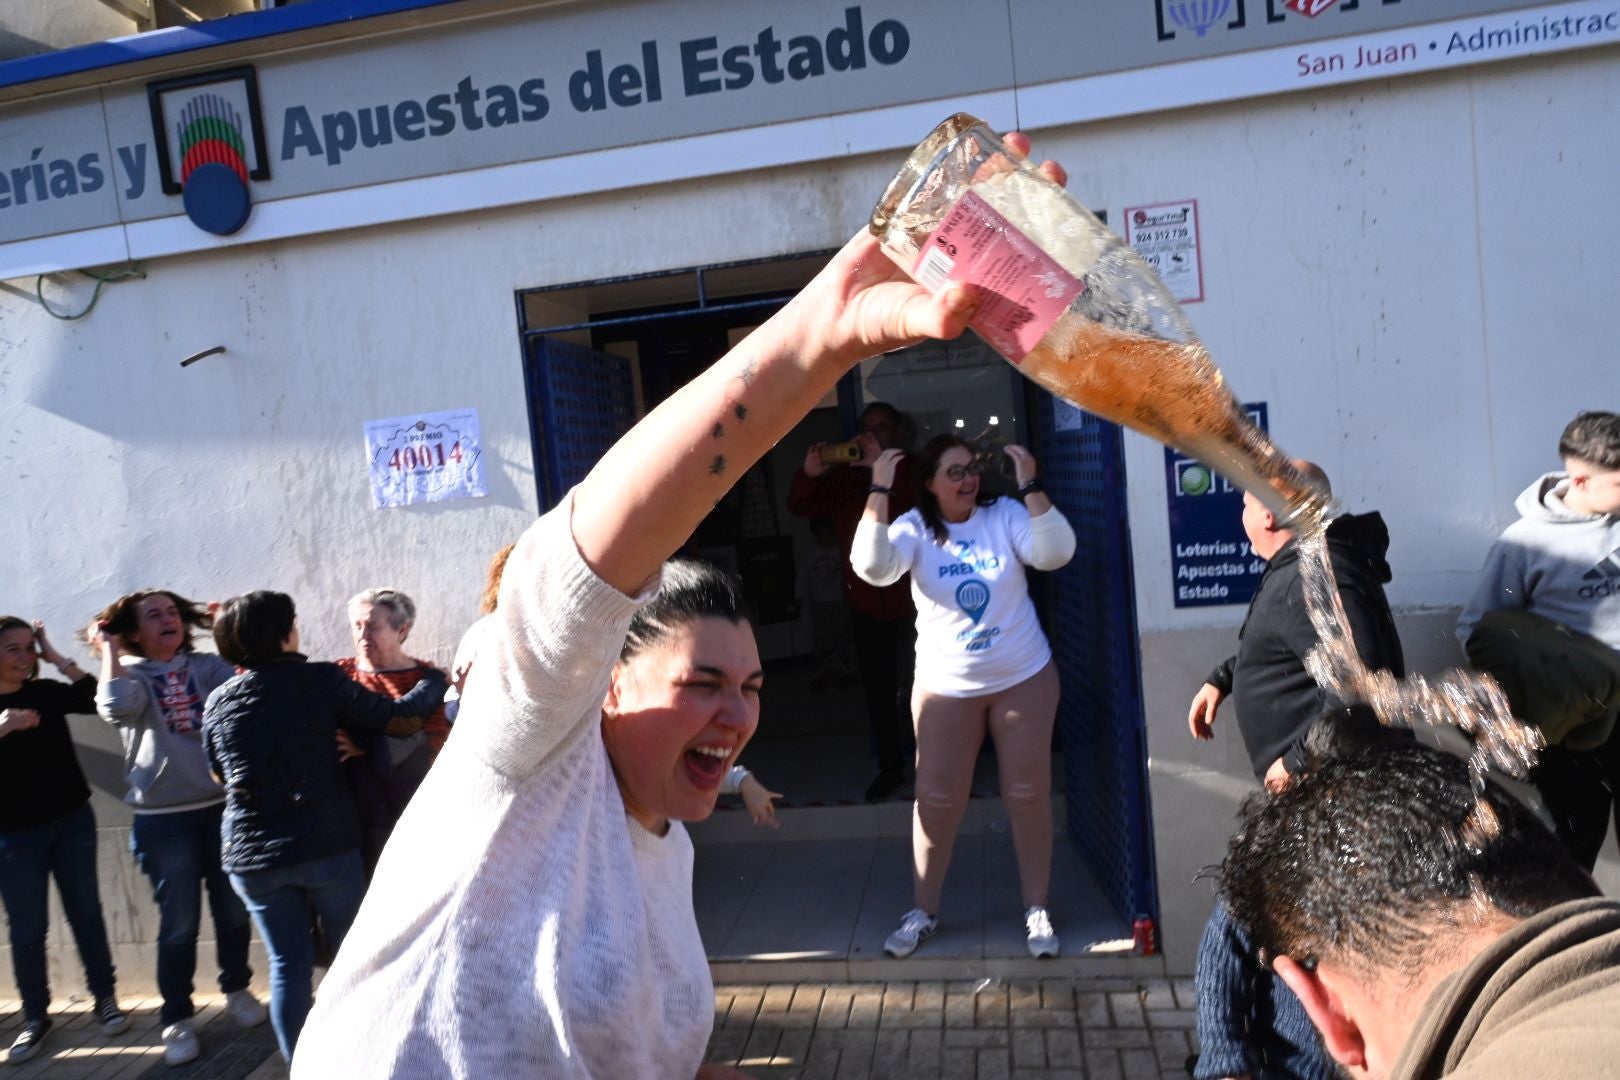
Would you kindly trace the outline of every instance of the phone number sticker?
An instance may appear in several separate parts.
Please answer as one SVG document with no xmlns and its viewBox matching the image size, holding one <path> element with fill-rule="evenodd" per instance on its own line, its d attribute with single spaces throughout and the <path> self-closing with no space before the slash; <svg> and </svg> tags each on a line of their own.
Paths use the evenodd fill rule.
<svg viewBox="0 0 1620 1080">
<path fill-rule="evenodd" d="M 1184 303 L 1198 302 L 1204 299 L 1200 249 L 1197 200 L 1186 200 L 1153 205 L 1127 208 L 1124 213 L 1125 239 L 1157 272 L 1167 288 L 1177 301 Z"/>
</svg>

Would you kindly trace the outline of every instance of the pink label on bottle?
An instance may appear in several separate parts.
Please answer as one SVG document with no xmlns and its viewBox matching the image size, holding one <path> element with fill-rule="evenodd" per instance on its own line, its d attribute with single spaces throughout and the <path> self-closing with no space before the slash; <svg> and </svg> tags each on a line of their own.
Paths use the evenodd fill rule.
<svg viewBox="0 0 1620 1080">
<path fill-rule="evenodd" d="M 970 326 L 1002 355 L 1017 364 L 1032 350 L 1085 286 L 971 189 L 957 201 L 928 240 L 910 273 L 918 282 L 937 294 L 952 282 L 966 282 L 983 290 L 981 305 Z"/>
</svg>

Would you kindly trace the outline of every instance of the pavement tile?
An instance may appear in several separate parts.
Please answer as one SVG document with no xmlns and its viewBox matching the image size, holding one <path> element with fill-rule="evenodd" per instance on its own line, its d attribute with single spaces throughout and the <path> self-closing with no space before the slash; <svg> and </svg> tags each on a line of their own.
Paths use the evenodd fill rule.
<svg viewBox="0 0 1620 1080">
<path fill-rule="evenodd" d="M 1012 1044 L 1013 1064 L 1015 1068 L 1043 1068 L 1047 1065 L 1045 1040 L 1041 1031 L 1035 1030 L 1023 1030 L 1012 1032 Z"/>
<path fill-rule="evenodd" d="M 1076 997 L 1076 1010 L 1081 1025 L 1088 1028 L 1095 1027 L 1103 1028 L 1112 1026 L 1112 1017 L 1109 1011 L 1106 994 L 1096 992 L 1077 992 Z"/>
<path fill-rule="evenodd" d="M 1129 992 L 1113 992 L 1108 994 L 1109 1005 L 1116 1025 L 1122 1027 L 1145 1027 L 1146 1021 L 1138 994 L 1134 991 Z"/>
<path fill-rule="evenodd" d="M 978 1052 L 977 1071 L 977 1080 L 1010 1080 L 1010 1067 L 1008 1051 L 1001 1049 L 983 1049 Z"/>
<path fill-rule="evenodd" d="M 1120 1055 L 1125 1080 L 1161 1080 L 1158 1063 L 1151 1052 L 1138 1050 L 1123 1050 Z"/>
<path fill-rule="evenodd" d="M 1177 1008 L 1172 987 L 1168 980 L 1154 980 L 1142 983 L 1141 994 L 1142 1004 L 1149 1010 L 1165 1010 Z"/>
<path fill-rule="evenodd" d="M 1110 1050 L 1100 1050 L 1087 1048 L 1085 1055 L 1087 1080 L 1124 1080 L 1123 1070 L 1117 1052 Z"/>
<path fill-rule="evenodd" d="M 1172 987 L 1178 1008 L 1196 1008 L 1196 989 L 1192 979 L 1177 979 L 1172 981 Z"/>
<path fill-rule="evenodd" d="M 1197 1022 L 1197 1015 L 1195 1010 L 1187 1009 L 1174 1009 L 1176 1010 L 1151 1011 L 1147 1013 L 1149 1025 L 1157 1029 L 1165 1029 L 1174 1028 L 1186 1030 L 1195 1029 Z"/>
<path fill-rule="evenodd" d="M 1047 1060 L 1052 1067 L 1067 1068 L 1073 1067 L 1077 1068 L 1083 1066 L 1083 1058 L 1079 1033 L 1073 1031 L 1050 1030 L 1045 1032 Z"/>
</svg>

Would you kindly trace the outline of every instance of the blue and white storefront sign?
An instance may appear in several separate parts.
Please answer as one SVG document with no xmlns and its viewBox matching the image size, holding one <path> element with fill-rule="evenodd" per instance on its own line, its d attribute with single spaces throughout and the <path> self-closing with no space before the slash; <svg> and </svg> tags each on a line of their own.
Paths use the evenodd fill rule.
<svg viewBox="0 0 1620 1080">
<path fill-rule="evenodd" d="M 1253 555 L 1242 525 L 1243 490 L 1201 462 L 1166 447 L 1165 460 L 1174 606 L 1178 608 L 1249 603 L 1266 563 Z M 1269 430 L 1266 403 L 1244 405 L 1261 430 Z"/>
</svg>

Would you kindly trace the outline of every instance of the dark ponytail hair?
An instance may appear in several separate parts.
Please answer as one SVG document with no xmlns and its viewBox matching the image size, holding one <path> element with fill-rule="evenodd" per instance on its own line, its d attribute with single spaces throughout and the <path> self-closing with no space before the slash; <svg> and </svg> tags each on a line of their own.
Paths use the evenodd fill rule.
<svg viewBox="0 0 1620 1080">
<path fill-rule="evenodd" d="M 935 436 L 922 449 L 919 456 L 919 466 L 915 477 L 916 491 L 916 507 L 936 543 L 943 544 L 948 540 L 949 532 L 936 496 L 927 486 L 927 481 L 934 477 L 944 454 L 954 448 L 966 449 L 974 462 L 979 462 L 982 456 L 977 446 L 962 438 L 947 433 Z M 982 491 L 976 501 L 978 506 L 988 506 L 996 501 L 997 495 L 985 495 Z"/>
<path fill-rule="evenodd" d="M 709 563 L 685 559 L 672 559 L 663 565 L 659 590 L 653 600 L 635 614 L 630 624 L 620 656 L 622 662 L 659 643 L 680 628 L 703 618 L 723 618 L 734 625 L 751 620 L 742 586 L 737 578 Z"/>
<path fill-rule="evenodd" d="M 284 643 L 292 632 L 296 616 L 294 603 L 289 595 L 271 591 L 255 591 L 226 601 L 214 618 L 214 638 L 219 654 L 228 661 L 240 667 L 251 669 L 261 667 L 284 654 Z"/>
</svg>

